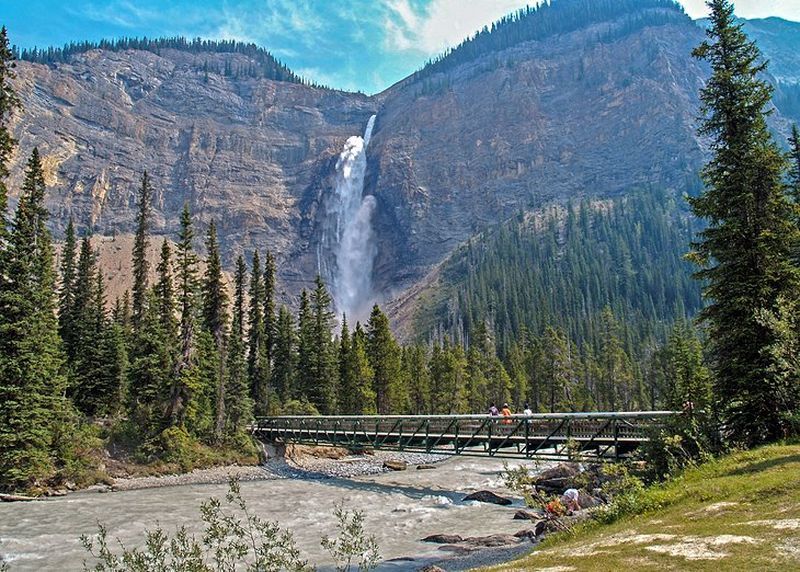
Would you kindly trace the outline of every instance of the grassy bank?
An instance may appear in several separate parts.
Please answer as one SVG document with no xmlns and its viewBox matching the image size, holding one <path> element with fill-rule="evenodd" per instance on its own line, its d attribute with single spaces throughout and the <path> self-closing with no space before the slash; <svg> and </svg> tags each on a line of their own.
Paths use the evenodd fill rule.
<svg viewBox="0 0 800 572">
<path fill-rule="evenodd" d="M 495 569 L 541 570 L 551 572 L 629 570 L 787 570 L 800 570 L 800 444 L 769 446 L 746 452 L 736 453 L 688 471 L 678 479 L 649 489 L 639 495 L 635 504 L 644 510 L 643 515 L 623 517 L 611 524 L 590 523 L 577 528 L 573 533 L 551 537 L 529 556 Z"/>
</svg>

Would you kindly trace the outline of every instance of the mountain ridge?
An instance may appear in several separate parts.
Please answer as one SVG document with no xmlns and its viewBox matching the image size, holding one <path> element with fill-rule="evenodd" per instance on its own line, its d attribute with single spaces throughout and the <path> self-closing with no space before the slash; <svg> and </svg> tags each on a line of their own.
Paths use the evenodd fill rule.
<svg viewBox="0 0 800 572">
<path fill-rule="evenodd" d="M 388 300 L 416 283 L 469 237 L 522 211 L 580 196 L 611 197 L 641 184 L 663 187 L 677 193 L 700 187 L 696 174 L 703 160 L 702 142 L 694 135 L 699 106 L 697 94 L 708 70 L 690 57 L 691 50 L 702 38 L 702 31 L 687 17 L 657 25 L 626 26 L 626 18 L 605 20 L 539 41 L 527 42 L 465 62 L 432 76 L 410 76 L 374 97 L 223 71 L 247 68 L 252 63 L 245 54 L 194 54 L 167 49 L 162 52 L 92 50 L 49 65 L 20 61 L 17 84 L 27 112 L 15 119 L 14 132 L 20 141 L 11 186 L 18 189 L 24 157 L 35 144 L 40 146 L 47 170 L 54 230 L 60 235 L 70 215 L 83 231 L 109 235 L 130 231 L 138 178 L 146 167 L 156 184 L 155 234 L 174 235 L 182 202 L 188 201 L 202 230 L 213 218 L 217 223 L 228 268 L 238 254 L 269 247 L 278 256 L 279 280 L 286 300 L 311 281 L 319 268 L 320 231 L 334 180 L 335 164 L 347 137 L 361 134 L 370 115 L 378 113 L 375 132 L 369 148 L 365 191 L 378 199 L 374 222 L 377 252 L 374 277 L 378 300 Z M 772 119 L 777 132 L 785 132 L 789 121 L 779 114 Z"/>
</svg>

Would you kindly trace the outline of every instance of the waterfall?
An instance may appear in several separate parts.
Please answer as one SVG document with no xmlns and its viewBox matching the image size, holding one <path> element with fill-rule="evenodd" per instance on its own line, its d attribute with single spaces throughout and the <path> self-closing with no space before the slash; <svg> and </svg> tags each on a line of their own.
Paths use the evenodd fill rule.
<svg viewBox="0 0 800 572">
<path fill-rule="evenodd" d="M 336 164 L 335 188 L 327 203 L 327 218 L 323 234 L 323 244 L 331 261 L 327 262 L 320 261 L 321 268 L 325 265 L 323 273 L 328 280 L 338 314 L 344 313 L 352 320 L 365 320 L 373 301 L 372 278 L 373 263 L 377 252 L 372 225 L 372 217 L 377 203 L 372 195 L 364 195 L 364 180 L 367 164 L 366 151 L 371 138 L 376 116 L 372 115 L 368 122 L 363 136 L 353 136 L 347 140 Z"/>
</svg>

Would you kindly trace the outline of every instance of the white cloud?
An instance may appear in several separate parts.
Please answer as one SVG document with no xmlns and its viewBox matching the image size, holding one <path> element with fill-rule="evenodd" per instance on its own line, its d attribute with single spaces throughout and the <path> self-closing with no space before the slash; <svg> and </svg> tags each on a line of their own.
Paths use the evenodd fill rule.
<svg viewBox="0 0 800 572">
<path fill-rule="evenodd" d="M 224 5 L 221 14 L 221 21 L 216 31 L 220 37 L 258 43 L 275 38 L 289 39 L 308 46 L 313 45 L 317 36 L 325 30 L 325 21 L 320 17 L 319 12 L 311 0 L 269 0 L 250 7 L 238 3 L 234 6 Z"/>
<path fill-rule="evenodd" d="M 142 8 L 127 0 L 121 0 L 98 6 L 93 3 L 83 4 L 76 7 L 67 7 L 68 13 L 80 15 L 85 17 L 92 21 L 100 23 L 106 23 L 121 27 L 135 29 L 159 18 L 159 13 Z"/>
<path fill-rule="evenodd" d="M 387 0 L 388 13 L 384 23 L 387 47 L 391 49 L 416 51 L 431 55 L 456 45 L 485 26 L 516 10 L 532 3 L 532 0 L 457 0 L 432 0 L 425 6 L 416 7 L 408 0 Z"/>
</svg>

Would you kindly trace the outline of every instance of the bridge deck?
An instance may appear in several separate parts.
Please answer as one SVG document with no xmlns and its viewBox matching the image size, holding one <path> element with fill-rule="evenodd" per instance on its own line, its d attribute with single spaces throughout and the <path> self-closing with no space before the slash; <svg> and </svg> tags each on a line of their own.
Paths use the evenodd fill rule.
<svg viewBox="0 0 800 572">
<path fill-rule="evenodd" d="M 287 416 L 259 418 L 253 428 L 254 434 L 265 440 L 282 442 L 423 452 L 442 454 L 524 458 L 568 458 L 588 460 L 617 459 L 630 456 L 641 444 L 649 440 L 650 433 L 677 412 L 657 411 L 651 412 L 539 414 L 529 416 L 493 417 L 482 415 L 380 416 Z"/>
</svg>

